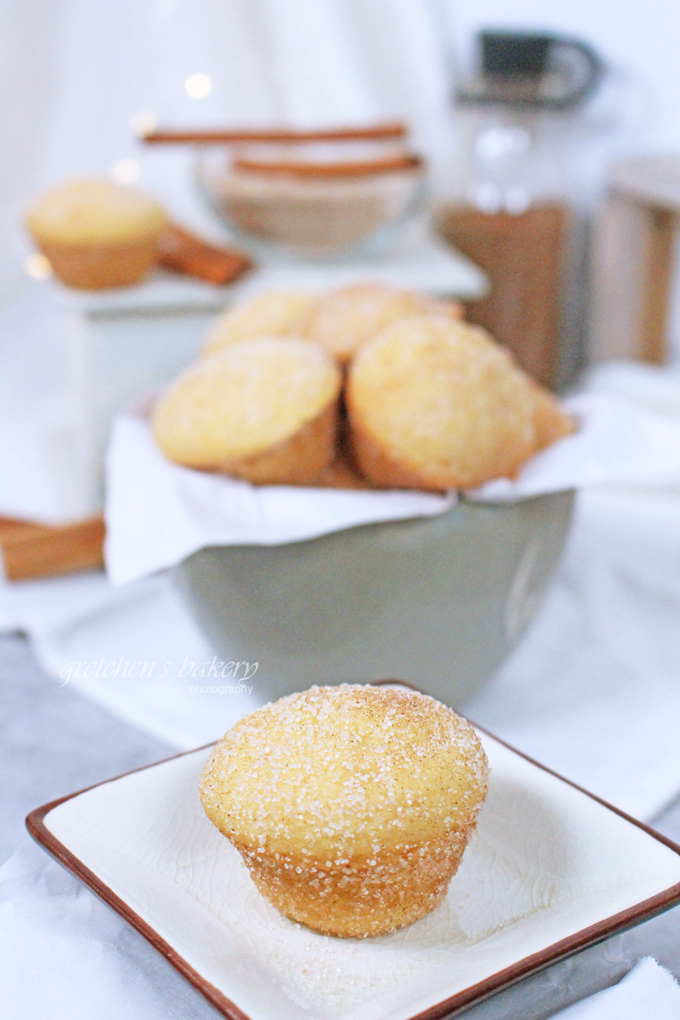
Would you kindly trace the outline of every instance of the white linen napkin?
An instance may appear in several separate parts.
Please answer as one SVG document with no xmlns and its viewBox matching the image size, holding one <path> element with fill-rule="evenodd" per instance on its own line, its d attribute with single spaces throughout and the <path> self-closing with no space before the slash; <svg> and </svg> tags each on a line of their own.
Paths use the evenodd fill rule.
<svg viewBox="0 0 680 1020">
<path fill-rule="evenodd" d="M 107 524 L 106 560 L 109 579 L 119 585 L 176 564 L 200 548 L 212 545 L 277 544 L 300 541 L 363 524 L 441 514 L 455 505 L 456 493 L 443 495 L 413 491 L 378 492 L 279 486 L 256 486 L 233 478 L 179 467 L 166 459 L 156 447 L 143 412 L 130 412 L 120 417 L 114 425 L 108 459 L 106 516 Z M 489 483 L 472 493 L 470 497 L 485 501 L 512 502 L 559 490 L 616 484 L 634 486 L 680 488 L 680 421 L 642 408 L 618 397 L 588 394 L 566 401 L 564 406 L 580 420 L 580 429 L 529 460 L 516 480 L 503 479 Z"/>
<path fill-rule="evenodd" d="M 178 563 L 202 547 L 213 545 L 273 545 L 294 542 L 368 523 L 442 514 L 456 504 L 457 494 L 440 495 L 413 491 L 380 492 L 281 486 L 257 486 L 231 477 L 183 468 L 167 460 L 157 448 L 144 415 L 131 413 L 119 417 L 114 425 L 108 458 L 106 514 L 107 526 L 106 555 L 108 577 L 115 584 L 123 584 Z"/>
<path fill-rule="evenodd" d="M 680 987 L 671 974 L 650 957 L 641 960 L 628 975 L 615 986 L 603 990 L 581 1001 L 554 1015 L 553 1020 L 676 1020 L 680 1015 Z"/>
</svg>

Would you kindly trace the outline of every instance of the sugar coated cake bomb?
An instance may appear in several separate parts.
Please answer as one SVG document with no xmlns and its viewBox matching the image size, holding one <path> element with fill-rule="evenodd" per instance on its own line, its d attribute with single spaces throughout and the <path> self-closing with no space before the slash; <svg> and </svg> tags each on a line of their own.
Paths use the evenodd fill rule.
<svg viewBox="0 0 680 1020">
<path fill-rule="evenodd" d="M 214 322 L 207 336 L 202 354 L 215 353 L 235 343 L 264 336 L 277 336 L 289 333 L 292 324 L 312 302 L 314 296 L 304 291 L 272 289 L 253 296 L 227 309 Z"/>
<path fill-rule="evenodd" d="M 534 397 L 525 377 L 510 354 L 479 327 L 438 315 L 407 318 L 387 328 L 362 347 L 350 367 L 346 395 L 354 456 L 362 472 L 375 484 L 390 487 L 410 487 L 434 490 L 475 487 L 495 478 L 514 475 L 535 449 Z"/>
<path fill-rule="evenodd" d="M 159 399 L 152 416 L 152 430 L 157 444 L 170 460 L 189 467 L 227 472 L 259 484 L 307 484 L 334 460 L 335 454 L 341 373 L 336 363 L 321 349 L 302 340 L 275 337 L 244 341 L 203 359 L 180 375 Z"/>
<path fill-rule="evenodd" d="M 258 890 L 286 916 L 326 935 L 359 938 L 387 933 L 423 917 L 441 902 L 459 865 L 487 791 L 488 763 L 482 744 L 472 727 L 452 710 L 428 696 L 407 689 L 344 684 L 336 687 L 318 687 L 282 698 L 250 714 L 229 730 L 211 753 L 201 778 L 200 795 L 207 816 L 240 852 Z"/>
<path fill-rule="evenodd" d="M 299 336 L 318 342 L 343 364 L 347 364 L 365 342 L 389 325 L 405 317 L 433 311 L 454 318 L 462 317 L 462 307 L 458 302 L 439 300 L 418 292 L 402 290 L 380 283 L 353 284 L 327 293 L 308 305 L 291 328 Z"/>
<path fill-rule="evenodd" d="M 80 178 L 71 180 L 42 194 L 33 203 L 26 213 L 26 224 L 36 244 L 50 262 L 57 277 L 69 286 L 85 289 L 109 288 L 140 282 L 156 261 L 159 237 L 167 224 L 166 213 L 154 200 L 139 190 L 117 184 L 105 178 Z"/>
</svg>

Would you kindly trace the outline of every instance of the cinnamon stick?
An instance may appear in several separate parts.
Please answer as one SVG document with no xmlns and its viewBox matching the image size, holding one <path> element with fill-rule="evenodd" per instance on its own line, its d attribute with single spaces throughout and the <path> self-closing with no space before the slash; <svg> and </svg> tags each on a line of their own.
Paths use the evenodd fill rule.
<svg viewBox="0 0 680 1020">
<path fill-rule="evenodd" d="M 254 263 L 248 255 L 237 249 L 221 247 L 205 241 L 177 224 L 169 224 L 164 231 L 159 242 L 158 260 L 159 264 L 176 272 L 196 277 L 217 285 L 224 285 L 233 281 L 253 267 Z"/>
<path fill-rule="evenodd" d="M 415 155 L 407 155 L 378 160 L 326 163 L 296 162 L 272 162 L 237 159 L 232 164 L 234 169 L 250 172 L 280 174 L 303 177 L 334 177 L 361 176 L 419 168 L 424 164 L 422 158 Z"/>
<path fill-rule="evenodd" d="M 140 139 L 149 144 L 161 144 L 262 142 L 299 143 L 322 141 L 377 140 L 402 138 L 408 133 L 404 122 L 390 122 L 383 124 L 361 127 L 345 127 L 305 130 L 290 128 L 250 129 L 235 130 L 219 129 L 206 130 L 180 129 L 166 129 L 160 128 L 142 135 Z"/>
</svg>

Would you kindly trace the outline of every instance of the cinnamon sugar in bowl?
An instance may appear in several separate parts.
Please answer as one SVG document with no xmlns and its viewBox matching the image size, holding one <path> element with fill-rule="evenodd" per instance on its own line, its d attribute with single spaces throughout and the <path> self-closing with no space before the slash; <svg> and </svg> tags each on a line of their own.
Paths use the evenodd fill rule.
<svg viewBox="0 0 680 1020">
<path fill-rule="evenodd" d="M 424 165 L 421 158 L 406 151 L 402 140 L 342 139 L 300 142 L 260 141 L 209 149 L 200 157 L 197 167 L 198 184 L 221 219 L 245 241 L 267 250 L 303 257 L 333 256 L 354 252 L 389 237 L 421 205 L 424 194 Z"/>
</svg>

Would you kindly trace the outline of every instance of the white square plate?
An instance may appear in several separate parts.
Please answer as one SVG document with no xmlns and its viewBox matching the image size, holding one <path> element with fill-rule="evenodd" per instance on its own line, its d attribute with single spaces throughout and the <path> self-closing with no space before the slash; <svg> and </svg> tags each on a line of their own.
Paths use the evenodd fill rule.
<svg viewBox="0 0 680 1020">
<path fill-rule="evenodd" d="M 236 1020 L 401 1020 L 445 1017 L 560 959 L 680 902 L 680 848 L 481 731 L 491 767 L 489 794 L 479 817 L 478 827 L 443 904 L 425 918 L 396 933 L 366 940 L 343 940 L 319 935 L 281 916 L 255 889 L 238 854 L 205 817 L 198 798 L 199 778 L 209 750 L 205 747 L 120 777 L 35 810 L 27 819 L 29 831 L 44 847 L 141 932 L 226 1016 Z"/>
</svg>

